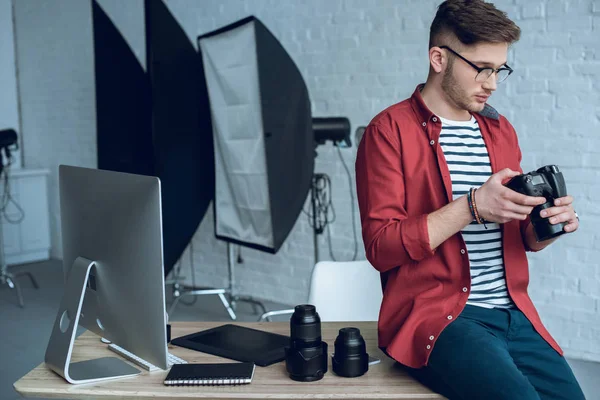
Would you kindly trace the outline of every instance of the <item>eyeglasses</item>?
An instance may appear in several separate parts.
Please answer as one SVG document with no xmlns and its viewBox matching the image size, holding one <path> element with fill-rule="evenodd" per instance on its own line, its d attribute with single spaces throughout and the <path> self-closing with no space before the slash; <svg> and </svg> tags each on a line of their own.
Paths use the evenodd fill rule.
<svg viewBox="0 0 600 400">
<path fill-rule="evenodd" d="M 440 48 L 449 50 L 452 53 L 464 61 L 468 64 L 478 72 L 475 78 L 475 81 L 482 83 L 487 81 L 494 72 L 496 73 L 497 82 L 499 83 L 504 81 L 514 70 L 505 64 L 505 66 L 497 69 L 487 67 L 483 68 L 479 67 L 456 52 L 447 46 L 440 46 Z"/>
</svg>

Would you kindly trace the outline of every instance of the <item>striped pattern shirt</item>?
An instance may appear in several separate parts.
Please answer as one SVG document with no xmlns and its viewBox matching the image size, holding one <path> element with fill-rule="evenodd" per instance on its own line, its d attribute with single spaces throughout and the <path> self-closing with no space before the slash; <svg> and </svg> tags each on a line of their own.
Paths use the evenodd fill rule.
<svg viewBox="0 0 600 400">
<path fill-rule="evenodd" d="M 513 307 L 513 303 L 508 293 L 506 285 L 502 245 L 502 237 L 500 226 L 496 223 L 487 223 L 487 229 L 473 221 L 470 225 L 466 226 L 461 232 L 465 241 L 470 262 L 471 284 L 471 291 L 468 298 L 467 304 L 489 308 L 500 307 L 504 308 Z M 453 121 L 441 118 L 442 126 L 439 142 L 445 156 L 451 176 L 453 200 L 465 195 L 471 187 L 481 187 L 492 174 L 489 156 L 477 122 L 473 116 L 470 121 Z"/>
</svg>

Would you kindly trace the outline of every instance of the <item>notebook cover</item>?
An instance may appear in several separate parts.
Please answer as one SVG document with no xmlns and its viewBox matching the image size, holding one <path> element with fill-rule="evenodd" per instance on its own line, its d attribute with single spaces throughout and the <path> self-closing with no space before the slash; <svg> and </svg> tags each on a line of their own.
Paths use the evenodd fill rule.
<svg viewBox="0 0 600 400">
<path fill-rule="evenodd" d="M 252 381 L 255 365 L 249 361 L 242 363 L 228 363 L 184 364 L 174 364 L 171 368 L 164 381 L 164 385 L 227 385 L 248 384 Z"/>
<path fill-rule="evenodd" d="M 260 366 L 266 366 L 285 360 L 285 347 L 289 345 L 290 337 L 231 324 L 221 326 L 177 338 L 171 341 L 171 344 L 243 362 L 251 362 Z"/>
</svg>

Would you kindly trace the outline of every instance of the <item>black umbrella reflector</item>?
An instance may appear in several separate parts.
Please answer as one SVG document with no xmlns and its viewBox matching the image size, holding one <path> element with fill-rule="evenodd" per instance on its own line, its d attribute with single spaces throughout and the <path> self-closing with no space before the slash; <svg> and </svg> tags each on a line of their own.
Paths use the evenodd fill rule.
<svg viewBox="0 0 600 400">
<path fill-rule="evenodd" d="M 152 139 L 156 174 L 161 178 L 165 274 L 169 273 L 192 239 L 214 196 L 214 168 L 211 120 L 205 81 L 198 71 L 202 64 L 196 48 L 162 0 L 145 0 L 148 74 L 152 91 L 151 112 Z"/>
<path fill-rule="evenodd" d="M 109 16 L 96 1 L 92 1 L 92 11 L 94 42 L 97 142 L 98 169 L 146 175 L 155 175 L 155 164 L 152 137 L 150 102 L 151 89 L 144 69 L 114 23 Z"/>
<path fill-rule="evenodd" d="M 214 195 L 214 170 L 211 119 L 204 77 L 197 72 L 203 67 L 197 50 L 162 0 L 145 0 L 147 72 L 143 68 L 116 25 L 96 1 L 92 1 L 93 11 L 97 119 L 98 169 L 156 176 L 161 180 L 164 264 L 166 276 L 171 271 L 195 233 Z"/>
<path fill-rule="evenodd" d="M 314 166 L 315 147 L 309 95 L 304 81 L 296 65 L 279 42 L 257 18 L 250 17 L 197 38 L 203 62 L 212 118 L 215 160 L 215 233 L 217 238 L 273 253 L 277 252 L 294 225 L 305 201 L 311 182 Z"/>
</svg>

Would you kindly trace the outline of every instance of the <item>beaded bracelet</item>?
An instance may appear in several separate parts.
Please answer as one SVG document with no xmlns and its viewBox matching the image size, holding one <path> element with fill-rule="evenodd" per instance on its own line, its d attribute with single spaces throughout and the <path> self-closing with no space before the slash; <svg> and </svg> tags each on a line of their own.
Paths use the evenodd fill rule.
<svg viewBox="0 0 600 400">
<path fill-rule="evenodd" d="M 475 197 L 476 188 L 472 187 L 470 188 L 471 200 L 472 204 L 474 213 L 475 219 L 478 224 L 481 224 L 482 222 L 478 213 Z"/>
<path fill-rule="evenodd" d="M 476 203 L 475 196 L 475 195 L 477 188 L 472 187 L 470 190 L 471 197 L 475 218 L 478 224 L 483 224 L 485 228 L 486 229 L 487 229 L 486 220 L 485 220 L 479 215 Z"/>
<path fill-rule="evenodd" d="M 476 218 L 473 206 L 472 197 L 472 190 L 469 190 L 467 193 L 469 209 L 472 216 L 473 220 L 476 220 Z"/>
</svg>

